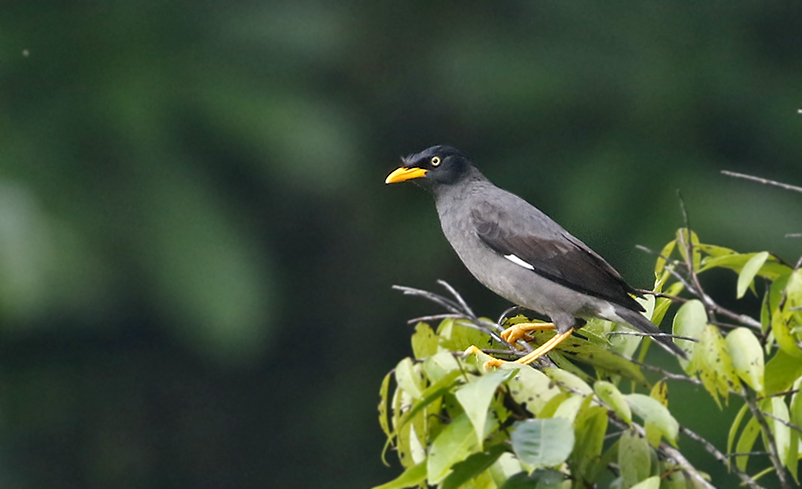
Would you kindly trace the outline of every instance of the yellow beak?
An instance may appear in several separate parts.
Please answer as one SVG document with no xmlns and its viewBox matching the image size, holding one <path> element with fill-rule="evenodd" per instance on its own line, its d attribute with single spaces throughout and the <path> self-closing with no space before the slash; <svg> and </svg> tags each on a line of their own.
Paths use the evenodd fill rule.
<svg viewBox="0 0 802 489">
<path fill-rule="evenodd" d="M 399 167 L 386 177 L 385 184 L 402 182 L 408 180 L 422 177 L 426 175 L 427 171 L 426 169 L 418 168 L 413 168 Z"/>
</svg>

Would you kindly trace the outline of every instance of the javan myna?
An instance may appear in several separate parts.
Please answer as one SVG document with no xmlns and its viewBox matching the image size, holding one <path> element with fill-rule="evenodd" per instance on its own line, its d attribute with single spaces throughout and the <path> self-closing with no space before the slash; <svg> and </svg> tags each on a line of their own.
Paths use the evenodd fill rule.
<svg viewBox="0 0 802 489">
<path fill-rule="evenodd" d="M 596 317 L 626 325 L 651 335 L 660 335 L 661 331 L 641 314 L 644 309 L 632 296 L 640 295 L 625 282 L 619 273 L 599 255 L 541 211 L 519 197 L 495 186 L 473 165 L 466 155 L 449 146 L 435 146 L 402 159 L 402 165 L 386 178 L 386 184 L 413 180 L 434 194 L 436 207 L 445 236 L 464 264 L 477 280 L 497 294 L 513 303 L 546 315 L 551 319 L 551 324 L 528 323 L 524 328 L 509 328 L 502 336 L 510 343 L 521 337 L 525 330 L 556 329 L 557 334 L 537 349 L 516 361 L 526 364 L 547 353 L 584 324 L 586 319 Z M 675 355 L 686 356 L 667 336 L 654 336 L 658 343 Z"/>
</svg>

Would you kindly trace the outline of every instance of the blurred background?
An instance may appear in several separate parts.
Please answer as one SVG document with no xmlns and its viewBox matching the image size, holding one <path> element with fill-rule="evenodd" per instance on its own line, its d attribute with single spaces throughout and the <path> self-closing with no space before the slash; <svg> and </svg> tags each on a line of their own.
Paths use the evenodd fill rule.
<svg viewBox="0 0 802 489">
<path fill-rule="evenodd" d="M 474 282 L 442 238 L 431 198 L 412 185 L 385 186 L 383 180 L 403 156 L 440 142 L 468 152 L 491 180 L 536 204 L 611 261 L 634 286 L 651 287 L 653 259 L 634 245 L 660 249 L 683 222 L 676 192 L 682 191 L 692 224 L 703 240 L 745 251 L 771 250 L 792 263 L 802 254 L 802 241 L 784 236 L 801 230 L 802 195 L 720 175 L 723 168 L 802 185 L 802 3 L 781 1 L 605 2 L 310 1 L 111 1 L 5 3 L 0 18 L 0 485 L 5 488 L 161 488 L 368 487 L 394 478 L 401 469 L 383 466 L 376 406 L 381 378 L 410 352 L 408 318 L 440 312 L 436 306 L 391 290 L 393 283 L 435 290 L 438 277 L 453 283 L 480 314 L 495 317 L 508 305 Z M 689 422 L 724 449 L 726 432 L 714 419 L 693 419 Z M 724 293 L 733 296 L 734 277 L 726 277 Z M 687 439 L 682 449 L 707 457 Z M 725 471 L 712 462 L 703 468 L 718 476 Z"/>
</svg>

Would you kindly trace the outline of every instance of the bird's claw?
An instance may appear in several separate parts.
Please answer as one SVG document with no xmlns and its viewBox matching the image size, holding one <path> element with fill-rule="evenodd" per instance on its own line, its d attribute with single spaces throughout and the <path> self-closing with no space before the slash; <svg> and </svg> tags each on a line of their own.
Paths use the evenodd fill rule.
<svg viewBox="0 0 802 489">
<path fill-rule="evenodd" d="M 501 338 L 508 343 L 515 344 L 518 340 L 522 339 L 526 340 L 531 339 L 527 332 L 521 328 L 517 327 L 519 325 L 513 325 L 508 328 L 500 333 Z"/>
<path fill-rule="evenodd" d="M 533 339 L 528 333 L 534 331 L 554 330 L 554 325 L 551 323 L 536 323 L 527 322 L 523 323 L 518 323 L 512 325 L 499 334 L 507 342 L 514 345 L 517 341 L 522 339 L 526 341 Z"/>
<path fill-rule="evenodd" d="M 496 368 L 507 362 L 486 354 L 481 349 L 474 345 L 472 345 L 464 352 L 463 357 L 475 354 L 481 354 L 490 358 L 483 363 L 483 368 L 487 370 L 494 367 Z"/>
</svg>

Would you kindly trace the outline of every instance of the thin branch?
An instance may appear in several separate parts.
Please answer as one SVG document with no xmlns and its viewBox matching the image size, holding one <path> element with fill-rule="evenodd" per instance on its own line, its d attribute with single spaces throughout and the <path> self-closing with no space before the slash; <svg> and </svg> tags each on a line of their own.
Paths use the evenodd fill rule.
<svg viewBox="0 0 802 489">
<path fill-rule="evenodd" d="M 727 458 L 732 458 L 742 456 L 765 456 L 770 455 L 769 452 L 763 451 L 754 451 L 750 452 L 735 452 L 726 454 Z"/>
<path fill-rule="evenodd" d="M 788 190 L 802 193 L 802 187 L 800 187 L 783 183 L 754 176 L 725 170 L 720 171 L 724 175 L 737 178 L 740 178 L 753 181 L 763 184 L 775 186 Z"/>
<path fill-rule="evenodd" d="M 442 306 L 453 313 L 461 315 L 465 314 L 456 303 L 437 294 L 423 290 L 399 285 L 393 285 L 392 288 L 400 291 L 406 295 L 420 296 L 438 304 Z"/>
<path fill-rule="evenodd" d="M 447 314 L 440 314 L 424 316 L 414 318 L 407 320 L 407 324 L 415 324 L 419 322 L 423 322 L 436 321 L 446 319 L 462 319 L 464 316 L 457 314 Z"/>
<path fill-rule="evenodd" d="M 438 279 L 436 282 L 448 290 L 462 307 L 464 311 L 468 313 L 471 317 L 472 316 L 476 317 L 472 310 L 467 304 L 461 296 L 452 286 L 442 279 Z"/>
<path fill-rule="evenodd" d="M 685 381 L 697 385 L 703 385 L 701 381 L 695 378 L 688 376 L 680 374 L 676 374 L 655 366 L 651 365 L 632 359 L 627 359 L 644 369 L 655 372 L 661 374 L 665 378 L 673 380 Z"/>
<path fill-rule="evenodd" d="M 758 423 L 768 443 L 768 449 L 770 453 L 770 459 L 773 465 L 778 478 L 783 489 L 790 489 L 786 473 L 783 467 L 782 462 L 777 449 L 776 440 L 774 434 L 771 430 L 764 414 L 757 405 L 754 393 L 742 385 L 742 391 L 747 404 L 754 418 Z"/>
<path fill-rule="evenodd" d="M 649 337 L 651 338 L 656 337 L 667 337 L 677 339 L 681 339 L 694 342 L 698 342 L 699 340 L 695 338 L 671 334 L 669 333 L 651 333 L 631 331 L 612 331 L 605 334 L 609 336 L 616 335 L 627 335 Z"/>
<path fill-rule="evenodd" d="M 780 418 L 770 413 L 763 411 L 763 414 L 768 417 L 773 419 L 790 428 L 793 429 L 798 432 L 802 433 L 802 428 L 801 428 L 795 424 Z"/>
<path fill-rule="evenodd" d="M 758 330 L 762 330 L 762 324 L 749 316 L 742 314 L 738 314 L 719 305 L 700 288 L 691 284 L 680 275 L 674 268 L 666 268 L 678 281 L 682 282 L 686 289 L 692 294 L 701 299 L 709 313 L 716 313 L 738 322 L 745 326 Z M 713 319 L 710 323 L 719 323 Z M 666 293 L 664 296 L 670 298 Z M 695 277 L 695 273 L 691 274 Z"/>
<path fill-rule="evenodd" d="M 517 310 L 523 310 L 527 309 L 521 306 L 515 305 L 504 310 L 497 321 L 497 324 L 502 325 L 504 320 L 505 320 L 510 313 Z"/>
<path fill-rule="evenodd" d="M 709 453 L 717 460 L 723 464 L 731 470 L 741 479 L 743 483 L 754 489 L 765 489 L 747 474 L 739 469 L 739 468 L 729 463 L 727 456 L 720 451 L 709 441 L 684 426 L 680 426 L 680 432 L 702 445 L 705 450 Z"/>
<path fill-rule="evenodd" d="M 642 289 L 638 289 L 638 291 L 644 294 L 652 295 L 658 298 L 665 298 L 669 299 L 673 302 L 677 302 L 683 304 L 689 301 L 690 299 L 668 294 L 662 292 L 650 291 Z"/>
<path fill-rule="evenodd" d="M 766 398 L 777 397 L 782 397 L 788 395 L 792 395 L 797 393 L 800 392 L 800 389 L 791 389 L 793 390 L 788 390 L 780 392 L 765 396 L 762 396 L 756 397 L 757 402 Z"/>
<path fill-rule="evenodd" d="M 519 340 L 515 343 L 522 348 L 523 352 L 504 340 L 498 333 L 504 330 L 503 326 L 488 320 L 477 317 L 457 291 L 443 280 L 437 281 L 452 294 L 455 300 L 450 299 L 432 292 L 405 286 L 393 285 L 393 289 L 398 290 L 407 295 L 419 296 L 431 301 L 445 308 L 450 313 L 442 316 L 467 320 L 473 327 L 487 334 L 500 343 L 508 347 L 507 355 L 521 356 L 534 350 L 526 341 Z M 434 315 L 428 317 L 437 318 L 441 315 Z"/>
</svg>

